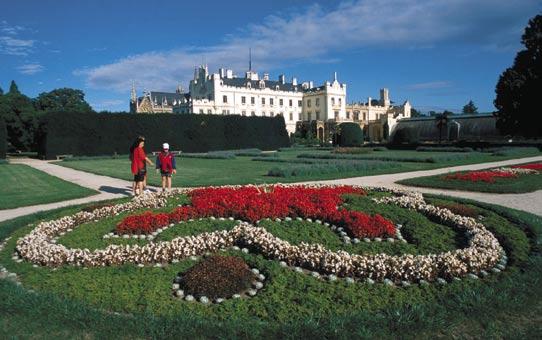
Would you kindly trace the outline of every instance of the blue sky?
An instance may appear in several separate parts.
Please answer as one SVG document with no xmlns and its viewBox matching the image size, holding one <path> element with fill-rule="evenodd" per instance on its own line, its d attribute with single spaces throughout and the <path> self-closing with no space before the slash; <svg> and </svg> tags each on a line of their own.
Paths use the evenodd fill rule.
<svg viewBox="0 0 542 340">
<path fill-rule="evenodd" d="M 131 81 L 135 81 L 138 89 L 173 91 L 178 83 L 187 88 L 195 66 L 205 60 L 212 72 L 221 67 L 232 68 L 240 76 L 248 68 L 248 47 L 252 46 L 253 68 L 260 72 L 269 72 L 273 79 L 283 72 L 289 80 L 293 75 L 300 81 L 314 81 L 316 85 L 331 79 L 334 71 L 338 72 L 339 81 L 347 83 L 347 101 L 359 101 L 377 97 L 379 88 L 388 86 L 392 100 L 399 102 L 409 99 L 414 107 L 427 111 L 447 109 L 457 111 L 471 98 L 481 111 L 493 111 L 494 88 L 500 73 L 512 64 L 516 52 L 521 48 L 520 37 L 529 19 L 542 11 L 542 0 L 448 0 L 418 1 L 410 0 L 330 1 L 206 1 L 36 1 L 23 0 L 2 5 L 0 16 L 0 86 L 6 91 L 12 78 L 16 80 L 22 92 L 31 96 L 60 87 L 71 87 L 83 89 L 91 105 L 98 110 L 128 110 Z"/>
</svg>

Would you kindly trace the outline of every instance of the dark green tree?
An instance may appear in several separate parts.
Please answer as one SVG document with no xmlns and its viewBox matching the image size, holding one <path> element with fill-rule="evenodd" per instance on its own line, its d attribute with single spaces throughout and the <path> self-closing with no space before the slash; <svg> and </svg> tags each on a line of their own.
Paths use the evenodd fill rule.
<svg viewBox="0 0 542 340">
<path fill-rule="evenodd" d="M 65 88 L 61 88 L 59 89 L 55 89 L 49 92 L 42 93 L 35 99 L 34 103 L 37 110 L 46 112 L 55 111 L 84 112 L 91 112 L 93 111 L 90 105 L 85 100 L 83 91 L 77 89 Z"/>
<path fill-rule="evenodd" d="M 477 114 L 478 112 L 478 108 L 477 108 L 472 100 L 470 100 L 464 107 L 463 105 L 462 113 L 465 114 Z"/>
<path fill-rule="evenodd" d="M 415 109 L 416 108 L 411 108 L 411 117 L 419 117 L 421 116 L 421 112 Z"/>
<path fill-rule="evenodd" d="M 529 138 L 542 136 L 542 124 L 537 123 L 540 119 L 539 107 L 540 89 L 542 89 L 542 15 L 537 15 L 529 21 L 522 38 L 522 43 L 526 48 L 518 52 L 515 58 L 513 66 L 507 69 L 502 73 L 496 86 L 496 97 L 494 104 L 496 108 L 497 126 L 501 133 L 509 135 L 520 135 Z"/>
<path fill-rule="evenodd" d="M 0 96 L 4 94 L 4 92 L 2 88 L 0 86 Z"/>
<path fill-rule="evenodd" d="M 35 146 L 35 140 L 34 136 L 37 129 L 38 122 L 31 98 L 20 93 L 15 82 L 11 81 L 10 89 L 7 94 L 0 96 L 0 119 L 5 119 L 8 136 L 8 140 L 14 148 L 24 151 L 31 151 Z"/>
<path fill-rule="evenodd" d="M 9 93 L 12 94 L 20 94 L 20 92 L 17 85 L 16 84 L 14 80 L 12 80 L 10 84 Z"/>
<path fill-rule="evenodd" d="M 445 111 L 435 116 L 436 125 L 439 130 L 439 144 L 441 143 L 442 139 L 442 132 L 445 126 L 446 128 L 448 121 L 448 116 L 452 113 L 449 111 L 445 110 Z"/>
</svg>

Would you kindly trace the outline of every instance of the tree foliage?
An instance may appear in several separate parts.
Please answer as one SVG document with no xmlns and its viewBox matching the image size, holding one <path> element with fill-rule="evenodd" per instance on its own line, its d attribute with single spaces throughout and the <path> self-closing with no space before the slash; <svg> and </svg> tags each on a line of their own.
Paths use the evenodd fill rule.
<svg viewBox="0 0 542 340">
<path fill-rule="evenodd" d="M 465 114 L 477 114 L 478 112 L 478 108 L 477 108 L 472 100 L 470 100 L 464 107 L 463 105 L 462 113 Z"/>
<path fill-rule="evenodd" d="M 526 49 L 519 51 L 515 58 L 513 66 L 507 69 L 502 73 L 496 86 L 496 97 L 494 104 L 496 108 L 497 126 L 502 134 L 519 135 L 529 138 L 542 136 L 542 125 L 536 122 L 540 121 L 539 104 L 540 91 L 542 87 L 542 15 L 537 15 L 529 21 L 522 38 L 522 43 Z"/>
<path fill-rule="evenodd" d="M 49 112 L 53 111 L 57 112 L 61 111 L 78 112 L 92 112 L 92 108 L 85 100 L 83 91 L 77 89 L 65 88 L 61 88 L 59 89 L 55 89 L 49 92 L 41 93 L 35 100 L 35 106 L 37 110 L 42 111 Z"/>
<path fill-rule="evenodd" d="M 411 117 L 419 117 L 421 116 L 421 112 L 415 109 L 416 108 L 411 108 Z"/>
</svg>

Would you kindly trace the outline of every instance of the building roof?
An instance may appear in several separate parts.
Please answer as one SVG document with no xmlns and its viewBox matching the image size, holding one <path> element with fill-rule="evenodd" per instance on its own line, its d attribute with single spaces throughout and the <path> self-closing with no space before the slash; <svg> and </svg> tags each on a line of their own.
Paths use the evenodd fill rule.
<svg viewBox="0 0 542 340">
<path fill-rule="evenodd" d="M 161 104 L 165 99 L 168 105 L 173 105 L 174 100 L 175 101 L 179 101 L 184 98 L 188 98 L 188 94 L 175 92 L 166 92 L 152 91 L 148 94 L 150 94 L 151 100 Z M 145 97 L 139 97 L 140 100 L 144 98 Z"/>
<path fill-rule="evenodd" d="M 252 80 L 244 78 L 222 78 L 223 84 L 227 86 L 231 86 L 235 87 L 246 88 L 246 84 L 249 82 L 251 83 L 251 88 L 260 89 L 259 85 L 261 80 Z M 294 86 L 293 83 L 283 83 L 279 81 L 267 80 L 263 80 L 265 83 L 265 87 L 275 90 L 278 85 L 280 91 L 295 91 L 295 87 L 300 92 L 305 91 L 300 84 Z"/>
</svg>

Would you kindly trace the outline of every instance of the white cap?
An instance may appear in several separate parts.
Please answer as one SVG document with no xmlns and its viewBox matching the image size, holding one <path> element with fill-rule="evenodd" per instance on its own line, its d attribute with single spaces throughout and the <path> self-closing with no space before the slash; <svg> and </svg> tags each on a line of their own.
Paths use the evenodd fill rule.
<svg viewBox="0 0 542 340">
<path fill-rule="evenodd" d="M 169 151 L 169 144 L 167 143 L 163 143 L 163 149 L 168 149 Z"/>
</svg>

